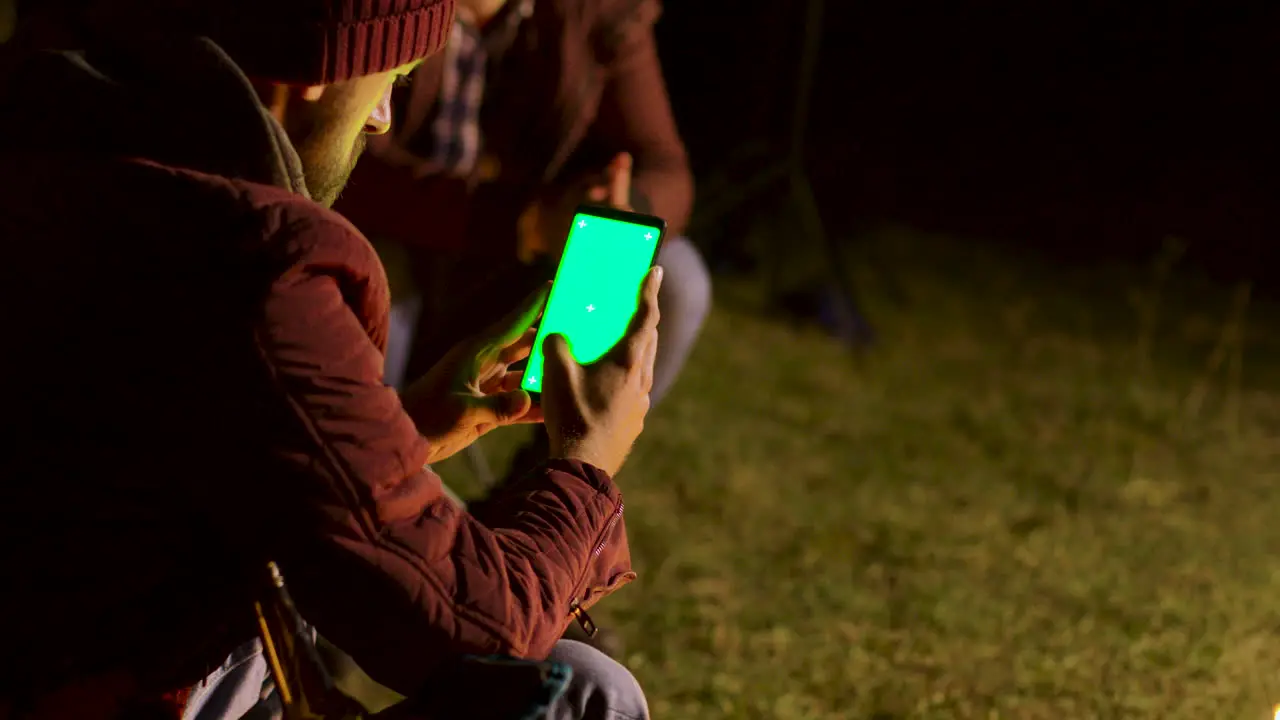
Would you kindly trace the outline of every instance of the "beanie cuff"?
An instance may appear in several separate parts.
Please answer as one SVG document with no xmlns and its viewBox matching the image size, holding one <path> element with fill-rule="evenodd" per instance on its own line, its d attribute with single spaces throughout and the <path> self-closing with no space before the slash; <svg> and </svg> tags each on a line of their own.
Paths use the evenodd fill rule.
<svg viewBox="0 0 1280 720">
<path fill-rule="evenodd" d="M 249 75 L 278 82 L 300 85 L 325 85 L 388 71 L 423 59 L 439 51 L 447 42 L 455 11 L 455 0 L 395 0 L 398 11 L 339 17 L 302 23 L 285 17 L 274 17 L 269 20 L 219 28 L 211 34 Z M 365 3 L 347 3 L 348 7 Z"/>
</svg>

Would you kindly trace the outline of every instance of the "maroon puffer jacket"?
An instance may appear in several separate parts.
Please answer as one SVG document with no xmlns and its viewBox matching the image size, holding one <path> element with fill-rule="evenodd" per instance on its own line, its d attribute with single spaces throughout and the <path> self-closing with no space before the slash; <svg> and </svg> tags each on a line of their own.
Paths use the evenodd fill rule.
<svg viewBox="0 0 1280 720">
<path fill-rule="evenodd" d="M 111 678 L 90 702 L 108 715 L 113 703 L 191 684 L 253 633 L 251 603 L 266 559 L 279 560 L 303 614 L 379 682 L 411 694 L 445 657 L 461 653 L 543 656 L 568 625 L 572 614 L 632 579 L 619 492 L 607 474 L 576 462 L 554 461 L 519 485 L 480 519 L 453 506 L 424 462 L 429 448 L 381 376 L 389 303 L 384 271 L 369 244 L 348 222 L 306 198 L 294 152 L 231 61 L 210 44 L 176 42 L 164 51 L 54 54 L 29 59 L 0 81 L 0 334 L 4 338 L 0 518 L 4 590 L 0 595 L 0 655 L 8 671 L 0 682 L 0 711 L 65 685 Z"/>
</svg>

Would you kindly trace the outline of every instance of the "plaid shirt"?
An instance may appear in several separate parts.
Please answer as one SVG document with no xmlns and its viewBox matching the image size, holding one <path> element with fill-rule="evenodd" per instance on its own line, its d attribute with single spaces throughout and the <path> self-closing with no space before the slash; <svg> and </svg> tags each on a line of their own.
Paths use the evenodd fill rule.
<svg viewBox="0 0 1280 720">
<path fill-rule="evenodd" d="M 459 177 L 470 177 L 481 155 L 483 139 L 480 128 L 480 115 L 490 57 L 499 54 L 511 43 L 520 24 L 532 14 L 534 0 L 513 0 L 519 4 L 497 18 L 495 23 L 483 32 L 464 22 L 455 22 L 448 42 L 444 50 L 444 62 L 439 95 L 420 154 L 428 159 L 443 174 Z"/>
</svg>

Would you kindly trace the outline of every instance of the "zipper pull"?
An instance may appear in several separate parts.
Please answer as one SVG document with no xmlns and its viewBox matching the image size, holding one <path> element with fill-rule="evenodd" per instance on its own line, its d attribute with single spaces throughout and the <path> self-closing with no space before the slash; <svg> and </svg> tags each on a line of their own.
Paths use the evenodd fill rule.
<svg viewBox="0 0 1280 720">
<path fill-rule="evenodd" d="M 581 606 L 578 601 L 574 600 L 570 607 L 570 614 L 580 625 L 586 634 L 588 638 L 594 638 L 598 632 L 599 628 Z"/>
</svg>

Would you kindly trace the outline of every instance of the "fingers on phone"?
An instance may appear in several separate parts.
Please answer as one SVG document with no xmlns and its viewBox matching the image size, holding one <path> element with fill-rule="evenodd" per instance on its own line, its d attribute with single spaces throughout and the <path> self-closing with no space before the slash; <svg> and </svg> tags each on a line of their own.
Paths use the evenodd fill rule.
<svg viewBox="0 0 1280 720">
<path fill-rule="evenodd" d="M 658 294 L 661 284 L 663 272 L 661 266 L 655 266 L 646 276 L 641 286 L 638 307 L 629 329 L 630 334 L 638 333 L 643 328 L 648 326 L 657 327 L 659 318 Z"/>
<path fill-rule="evenodd" d="M 641 366 L 642 376 L 641 375 L 642 389 L 646 394 L 651 392 L 654 382 L 654 371 L 659 339 L 659 332 L 655 329 L 646 334 L 650 337 L 646 344 Z"/>
<path fill-rule="evenodd" d="M 646 278 L 646 284 L 645 288 L 656 304 L 658 296 L 665 272 L 664 268 L 660 265 L 655 265 L 650 271 L 649 275 Z"/>
<path fill-rule="evenodd" d="M 532 328 L 527 329 L 512 342 L 500 350 L 499 361 L 505 365 L 510 365 L 525 359 L 531 355 L 533 346 L 537 335 L 537 328 Z"/>
<path fill-rule="evenodd" d="M 659 295 L 664 270 L 658 265 L 651 270 L 642 287 L 642 296 L 639 305 L 642 315 L 641 327 L 657 329 L 660 320 Z"/>
<path fill-rule="evenodd" d="M 549 286 L 540 286 L 525 298 L 523 302 L 500 321 L 496 328 L 490 333 L 490 337 L 498 336 L 500 345 L 505 346 L 520 342 L 541 316 L 549 290 Z"/>
<path fill-rule="evenodd" d="M 647 357 L 651 354 L 650 346 L 655 344 L 660 315 L 657 296 L 661 280 L 661 268 L 654 268 L 646 278 L 641 290 L 641 295 L 637 310 L 625 340 L 623 349 L 625 366 L 629 368 L 646 368 L 648 363 Z"/>
<path fill-rule="evenodd" d="M 502 376 L 498 384 L 502 392 L 511 392 L 521 389 L 525 374 L 523 370 L 508 372 Z"/>
<path fill-rule="evenodd" d="M 626 337 L 621 348 L 621 365 L 628 369 L 640 367 L 643 361 L 647 339 L 647 334 L 643 328 L 637 328 Z"/>
</svg>

